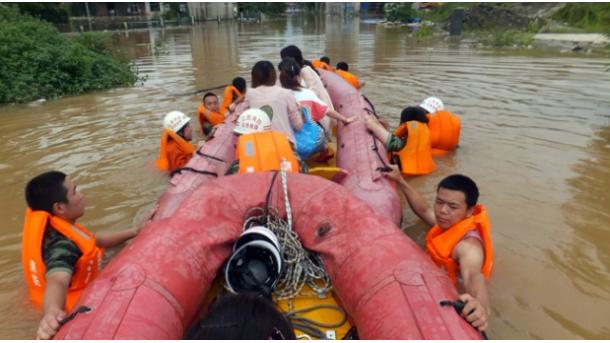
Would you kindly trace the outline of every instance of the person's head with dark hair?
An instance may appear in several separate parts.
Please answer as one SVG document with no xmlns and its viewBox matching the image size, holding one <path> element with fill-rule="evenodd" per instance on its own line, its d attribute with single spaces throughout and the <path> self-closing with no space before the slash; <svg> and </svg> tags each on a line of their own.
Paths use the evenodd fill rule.
<svg viewBox="0 0 610 343">
<path fill-rule="evenodd" d="M 288 57 L 293 58 L 298 64 L 301 68 L 304 66 L 305 62 L 301 51 L 297 46 L 293 45 L 289 45 L 280 51 L 280 55 L 282 59 L 283 60 Z"/>
<path fill-rule="evenodd" d="M 330 61 L 329 57 L 325 56 L 324 56 L 320 58 L 320 61 L 325 63 L 329 65 L 330 65 Z"/>
<path fill-rule="evenodd" d="M 255 88 L 259 86 L 271 86 L 275 85 L 277 77 L 275 69 L 272 63 L 268 61 L 258 61 L 253 67 L 251 71 L 252 81 L 252 87 Z"/>
<path fill-rule="evenodd" d="M 478 200 L 479 192 L 476 184 L 473 180 L 466 176 L 458 174 L 454 174 L 446 177 L 439 184 L 437 188 L 437 193 L 434 206 L 434 210 L 437 223 L 441 229 L 447 229 L 471 215 Z"/>
<path fill-rule="evenodd" d="M 281 61 L 278 67 L 280 74 L 280 82 L 283 87 L 292 90 L 299 90 L 301 87 L 299 81 L 299 76 L 301 68 L 298 64 L 293 58 L 287 57 Z"/>
<path fill-rule="evenodd" d="M 422 108 L 418 106 L 409 106 L 404 109 L 401 113 L 400 124 L 404 123 L 408 121 L 413 121 L 413 120 L 424 123 L 428 123 L 427 111 Z"/>
<path fill-rule="evenodd" d="M 78 193 L 70 178 L 63 173 L 58 171 L 50 171 L 39 175 L 30 180 L 26 186 L 25 191 L 25 196 L 28 207 L 32 210 L 37 211 L 45 211 L 51 214 L 62 218 L 68 221 L 73 222 L 84 214 L 84 199 L 82 195 Z"/>
<path fill-rule="evenodd" d="M 188 330 L 184 338 L 192 340 L 241 340 L 296 339 L 292 325 L 271 300 L 264 298 L 252 293 L 226 294 L 213 303 L 207 315 Z"/>
<path fill-rule="evenodd" d="M 202 101 L 205 108 L 209 111 L 214 112 L 218 112 L 219 110 L 219 104 L 218 97 L 215 93 L 209 92 L 203 96 Z"/>
<path fill-rule="evenodd" d="M 349 71 L 349 67 L 347 63 L 345 62 L 340 62 L 336 64 L 336 69 L 345 71 Z"/>
<path fill-rule="evenodd" d="M 244 78 L 240 77 L 235 77 L 232 81 L 232 86 L 234 86 L 240 93 L 244 94 L 246 90 L 246 81 Z"/>
</svg>

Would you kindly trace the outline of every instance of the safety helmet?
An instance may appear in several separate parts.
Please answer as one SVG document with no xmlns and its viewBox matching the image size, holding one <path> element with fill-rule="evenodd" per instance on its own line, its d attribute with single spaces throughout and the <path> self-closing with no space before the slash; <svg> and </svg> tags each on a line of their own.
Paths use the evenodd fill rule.
<svg viewBox="0 0 610 343">
<path fill-rule="evenodd" d="M 273 232 L 265 227 L 261 226 L 255 226 L 244 231 L 234 245 L 232 254 L 227 262 L 225 269 L 225 279 L 229 290 L 236 293 L 245 292 L 256 292 L 266 296 L 270 296 L 279 279 L 282 268 L 282 262 L 279 241 Z"/>
<path fill-rule="evenodd" d="M 191 119 L 183 113 L 179 111 L 171 111 L 165 115 L 163 123 L 163 127 L 172 131 L 177 132 L 181 130 Z"/>
<path fill-rule="evenodd" d="M 241 113 L 238 119 L 234 132 L 238 134 L 247 134 L 255 132 L 262 132 L 271 130 L 271 120 L 268 114 L 264 111 L 260 109 L 255 108 L 251 108 Z"/>
<path fill-rule="evenodd" d="M 439 98 L 435 97 L 427 97 L 419 106 L 423 108 L 430 113 L 433 113 L 438 111 L 444 108 L 444 104 L 443 103 Z"/>
</svg>

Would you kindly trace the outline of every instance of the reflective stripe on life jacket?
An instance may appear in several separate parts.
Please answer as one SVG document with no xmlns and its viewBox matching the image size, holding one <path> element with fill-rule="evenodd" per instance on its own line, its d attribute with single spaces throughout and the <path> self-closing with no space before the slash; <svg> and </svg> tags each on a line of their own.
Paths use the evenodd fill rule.
<svg viewBox="0 0 610 343">
<path fill-rule="evenodd" d="M 239 137 L 236 153 L 236 157 L 239 161 L 239 173 L 249 173 L 273 170 L 280 170 L 282 159 L 286 159 L 287 162 L 286 171 L 299 172 L 299 165 L 294 153 L 285 134 L 275 131 L 269 131 L 247 134 L 243 135 Z"/>
<path fill-rule="evenodd" d="M 460 119 L 458 116 L 446 111 L 441 110 L 432 114 L 427 115 L 429 121 L 428 123 L 428 127 L 430 131 L 430 138 L 433 155 L 441 155 L 447 152 L 447 151 L 455 149 L 459 142 L 461 126 Z"/>
<path fill-rule="evenodd" d="M 228 110 L 230 106 L 238 97 L 242 95 L 240 91 L 236 88 L 234 86 L 230 85 L 225 88 L 223 96 L 223 101 L 220 107 L 220 112 L 221 114 L 225 114 Z"/>
<path fill-rule="evenodd" d="M 165 171 L 172 169 L 175 169 L 176 166 L 171 166 L 171 162 L 173 159 L 169 156 L 168 151 L 168 141 L 171 139 L 177 143 L 177 147 L 183 154 L 188 155 L 192 155 L 195 150 L 195 147 L 173 131 L 168 129 L 164 128 L 162 132 L 162 135 L 160 143 L 160 150 L 159 157 L 156 161 L 156 165 L 158 169 Z"/>
<path fill-rule="evenodd" d="M 426 249 L 432 259 L 439 267 L 443 267 L 454 284 L 457 283 L 457 274 L 459 267 L 455 260 L 451 257 L 455 247 L 467 232 L 477 229 L 480 234 L 485 256 L 483 265 L 481 271 L 487 280 L 489 278 L 493 265 L 493 247 L 491 237 L 491 226 L 486 209 L 483 205 L 477 204 L 474 209 L 472 216 L 465 219 L 446 230 L 442 230 L 438 225 L 433 226 L 427 234 L 425 239 L 426 245 Z"/>
<path fill-rule="evenodd" d="M 407 137 L 407 142 L 401 151 L 394 153 L 399 156 L 401 164 L 401 171 L 403 175 L 422 175 L 430 173 L 435 170 L 436 166 L 432 158 L 430 140 L 430 133 L 426 124 L 416 121 L 410 121 L 403 124 L 395 130 L 395 135 L 401 138 Z"/>
<path fill-rule="evenodd" d="M 333 69 L 326 63 L 318 59 L 315 59 L 311 61 L 312 64 L 315 68 L 322 69 L 329 71 L 333 71 Z"/>
<path fill-rule="evenodd" d="M 355 88 L 358 89 L 360 84 L 358 78 L 353 74 L 349 72 L 342 70 L 338 69 L 334 71 L 338 74 Z"/>
<path fill-rule="evenodd" d="M 103 250 L 95 245 L 95 237 L 79 224 L 72 224 L 56 216 L 51 216 L 47 211 L 33 211 L 28 208 L 25 215 L 22 243 L 22 263 L 25 277 L 32 300 L 38 305 L 42 305 L 44 298 L 44 292 L 46 284 L 46 269 L 42 255 L 42 248 L 45 231 L 48 223 L 56 230 L 76 244 L 82 254 L 76 263 L 66 298 L 66 311 L 70 311 L 80 296 L 86 285 L 94 279 L 98 272 L 102 258 Z"/>
</svg>

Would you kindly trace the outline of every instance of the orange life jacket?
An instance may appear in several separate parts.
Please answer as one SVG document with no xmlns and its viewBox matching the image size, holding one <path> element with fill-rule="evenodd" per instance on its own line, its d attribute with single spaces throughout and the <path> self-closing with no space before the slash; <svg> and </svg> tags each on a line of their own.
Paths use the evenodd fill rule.
<svg viewBox="0 0 610 343">
<path fill-rule="evenodd" d="M 207 122 L 211 124 L 213 126 L 215 126 L 224 122 L 224 116 L 222 113 L 214 112 L 207 110 L 203 104 L 201 104 L 198 108 L 198 117 L 201 127 L 203 127 L 204 123 Z"/>
<path fill-rule="evenodd" d="M 399 156 L 401 164 L 401 170 L 403 175 L 422 175 L 430 173 L 434 171 L 436 167 L 431 154 L 430 133 L 426 124 L 416 121 L 409 121 L 396 128 L 395 135 L 401 138 L 407 137 L 407 143 L 399 152 L 395 153 Z"/>
<path fill-rule="evenodd" d="M 241 135 L 239 138 L 236 153 L 236 159 L 239 160 L 239 173 L 249 173 L 273 170 L 280 170 L 282 159 L 286 159 L 286 170 L 299 173 L 299 166 L 298 161 L 285 134 L 274 131 L 262 132 Z"/>
<path fill-rule="evenodd" d="M 186 155 L 192 155 L 196 148 L 191 144 L 175 133 L 174 131 L 164 128 L 162 134 L 160 145 L 160 152 L 159 157 L 156 161 L 156 165 L 158 169 L 165 171 L 170 170 L 172 167 L 170 161 L 171 159 L 168 153 L 168 142 L 170 139 L 174 140 L 177 144 L 179 150 Z"/>
<path fill-rule="evenodd" d="M 459 139 L 461 127 L 460 119 L 458 116 L 443 110 L 428 115 L 428 127 L 430 131 L 430 138 L 432 149 L 432 154 L 436 156 L 442 155 L 451 150 L 455 149 L 459 142 Z"/>
<path fill-rule="evenodd" d="M 225 114 L 228 110 L 230 106 L 238 97 L 242 95 L 239 91 L 238 89 L 231 85 L 232 86 L 227 86 L 224 91 L 223 100 L 223 101 L 220 107 L 220 112 L 221 114 Z"/>
<path fill-rule="evenodd" d="M 481 236 L 485 256 L 483 265 L 481 271 L 486 279 L 489 278 L 493 265 L 493 248 L 491 236 L 491 226 L 486 209 L 483 205 L 477 204 L 471 216 L 463 220 L 446 230 L 441 230 L 437 224 L 429 230 L 425 239 L 427 251 L 437 265 L 445 269 L 453 283 L 457 283 L 457 273 L 460 268 L 452 256 L 454 248 L 467 233 L 472 230 L 478 229 Z"/>
<path fill-rule="evenodd" d="M 44 294 L 46 283 L 46 269 L 42 255 L 42 248 L 45 230 L 49 221 L 51 226 L 76 244 L 82 254 L 76 263 L 66 298 L 66 311 L 70 311 L 82 293 L 86 285 L 94 279 L 98 273 L 104 250 L 96 246 L 95 237 L 79 224 L 72 224 L 61 218 L 51 215 L 45 211 L 33 211 L 28 208 L 25 215 L 22 243 L 22 263 L 25 277 L 32 300 L 38 305 L 42 305 L 44 300 Z"/>
<path fill-rule="evenodd" d="M 318 59 L 315 59 L 311 61 L 312 65 L 316 68 L 323 69 L 329 71 L 333 71 L 333 69 L 326 63 Z"/>
<path fill-rule="evenodd" d="M 349 72 L 338 69 L 334 71 L 338 74 L 355 88 L 358 89 L 360 84 L 358 78 L 353 74 Z"/>
</svg>

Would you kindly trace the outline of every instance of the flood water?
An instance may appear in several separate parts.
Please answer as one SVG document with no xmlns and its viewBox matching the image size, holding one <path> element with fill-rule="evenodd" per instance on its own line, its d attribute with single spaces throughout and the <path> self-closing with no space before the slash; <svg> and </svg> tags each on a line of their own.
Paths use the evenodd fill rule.
<svg viewBox="0 0 610 343">
<path fill-rule="evenodd" d="M 494 339 L 610 339 L 610 59 L 558 52 L 504 51 L 471 48 L 467 43 L 445 41 L 416 42 L 406 36 L 405 29 L 385 28 L 351 19 L 321 17 L 264 23 L 208 23 L 196 26 L 161 30 L 121 32 L 116 45 L 133 57 L 141 73 L 148 78 L 140 85 L 33 104 L 0 106 L 0 185 L 0 215 L 4 219 L 0 231 L 0 338 L 32 339 L 41 315 L 28 304 L 20 260 L 21 233 L 25 206 L 23 190 L 30 177 L 54 168 L 70 174 L 86 198 L 86 214 L 80 222 L 95 232 L 123 229 L 138 224 L 166 187 L 166 178 L 155 170 L 162 119 L 166 112 L 179 109 L 195 118 L 201 95 L 179 96 L 175 94 L 229 83 L 234 76 L 241 75 L 249 79 L 249 69 L 259 59 L 279 62 L 279 49 L 289 44 L 299 45 L 308 59 L 328 54 L 333 65 L 342 60 L 367 84 L 363 91 L 394 128 L 398 123 L 400 110 L 433 94 L 444 100 L 446 108 L 462 117 L 461 147 L 453 154 L 437 159 L 438 168 L 434 174 L 409 180 L 431 202 L 438 182 L 447 174 L 462 173 L 471 176 L 477 183 L 492 220 L 496 258 L 490 286 L 493 313 L 488 334 Z M 403 230 L 421 243 L 426 227 L 405 208 Z"/>
</svg>

